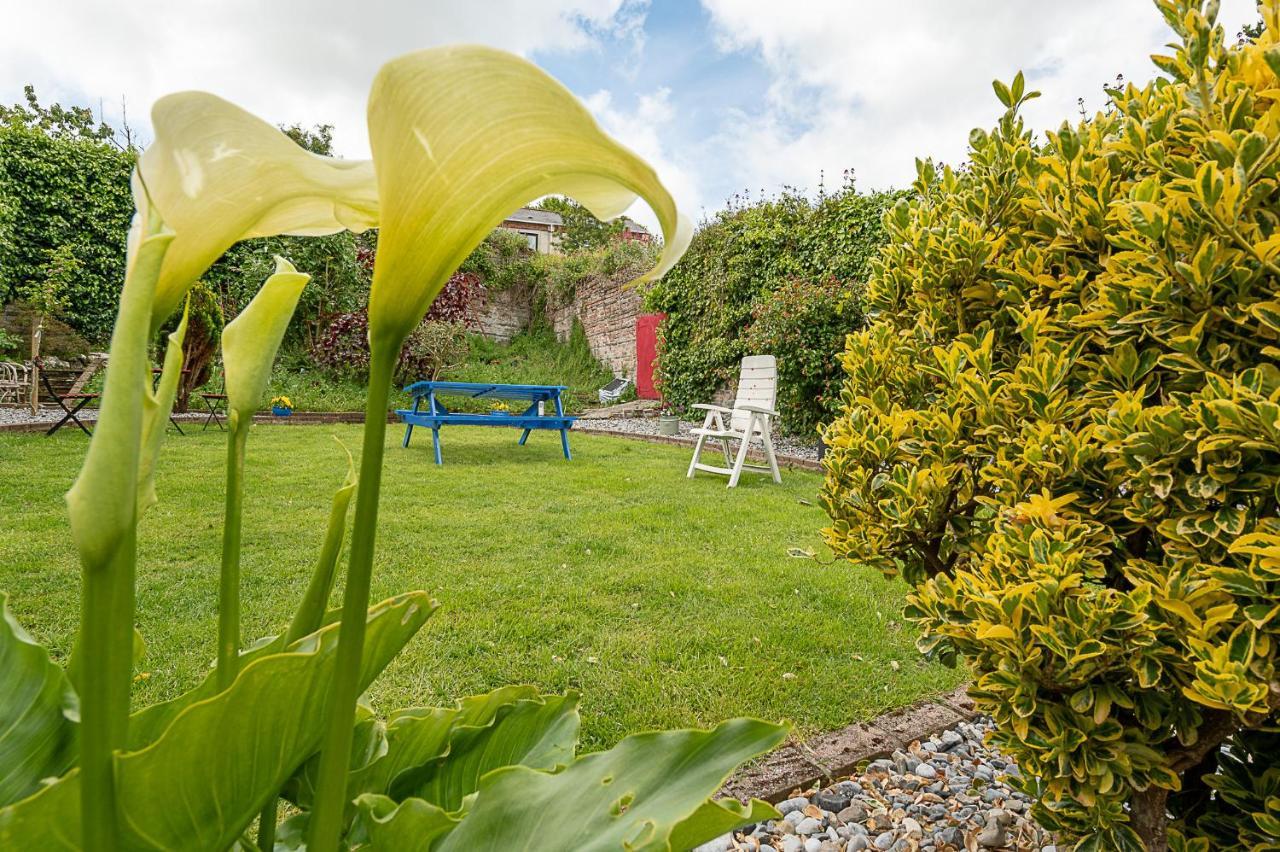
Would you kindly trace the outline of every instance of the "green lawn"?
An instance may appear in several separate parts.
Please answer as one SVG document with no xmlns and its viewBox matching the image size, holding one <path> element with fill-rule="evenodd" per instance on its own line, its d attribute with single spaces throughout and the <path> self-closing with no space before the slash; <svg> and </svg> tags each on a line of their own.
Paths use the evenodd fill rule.
<svg viewBox="0 0 1280 852">
<path fill-rule="evenodd" d="M 517 681 L 550 690 L 581 689 L 586 744 L 604 746 L 637 729 L 710 723 L 733 714 L 792 719 L 803 734 L 830 729 L 956 686 L 960 674 L 918 661 L 910 628 L 899 625 L 903 587 L 870 572 L 787 557 L 788 547 L 820 547 L 816 474 L 788 470 L 780 487 L 754 476 L 731 492 L 720 477 L 684 478 L 685 449 L 575 433 L 573 462 L 560 459 L 558 435 L 536 432 L 522 449 L 515 430 L 455 428 L 444 432 L 445 467 L 432 465 L 429 434 L 402 450 L 399 428 L 389 428 L 374 599 L 412 588 L 431 589 L 443 608 L 371 690 L 377 708 L 442 702 Z M 140 540 L 139 625 L 148 645 L 136 697 L 141 703 L 169 697 L 195 684 L 214 654 L 224 446 L 220 433 L 195 431 L 182 438 L 170 431 L 157 478 L 161 502 L 144 520 Z M 332 435 L 356 451 L 360 428 L 259 426 L 250 437 L 244 545 L 244 628 L 247 639 L 280 630 L 300 598 L 321 536 L 331 493 L 345 473 L 345 460 Z M 0 434 L 0 584 L 20 622 L 62 658 L 69 650 L 78 616 L 79 578 L 61 500 L 88 446 L 83 435 L 66 428 L 56 436 Z"/>
</svg>

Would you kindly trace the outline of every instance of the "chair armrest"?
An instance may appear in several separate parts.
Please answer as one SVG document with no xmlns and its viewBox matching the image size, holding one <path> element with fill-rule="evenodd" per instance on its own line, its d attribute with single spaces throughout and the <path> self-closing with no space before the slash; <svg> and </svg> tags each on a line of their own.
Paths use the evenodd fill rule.
<svg viewBox="0 0 1280 852">
<path fill-rule="evenodd" d="M 780 415 L 774 410 L 764 407 L 745 404 L 740 405 L 735 405 L 734 411 L 745 411 L 765 415 L 776 418 Z"/>
<path fill-rule="evenodd" d="M 722 406 L 711 404 L 695 404 L 691 406 L 691 408 L 709 411 L 714 411 L 726 414 L 732 413 L 732 409 Z"/>
</svg>

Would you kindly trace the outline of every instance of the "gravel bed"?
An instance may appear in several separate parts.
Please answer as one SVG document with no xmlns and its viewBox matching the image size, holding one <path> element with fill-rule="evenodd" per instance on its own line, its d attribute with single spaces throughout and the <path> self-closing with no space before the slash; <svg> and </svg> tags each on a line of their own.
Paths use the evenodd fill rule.
<svg viewBox="0 0 1280 852">
<path fill-rule="evenodd" d="M 1026 816 L 1032 801 L 1006 784 L 1006 778 L 1019 772 L 1010 759 L 983 741 L 992 724 L 981 718 L 957 726 L 868 765 L 864 772 L 830 786 L 785 800 L 776 806 L 784 818 L 748 827 L 699 846 L 695 852 L 863 852 L 909 852 L 949 852 L 953 850 L 1021 850 L 1056 852 L 1048 834 Z"/>
<path fill-rule="evenodd" d="M 64 417 L 66 413 L 57 407 L 42 406 L 37 414 L 32 414 L 29 407 L 0 407 L 0 425 L 19 424 L 38 424 L 51 425 Z M 202 420 L 208 413 L 193 410 L 185 413 L 174 413 L 174 418 L 180 421 Z M 76 416 L 87 423 L 96 419 L 99 409 L 95 408 L 83 408 Z M 77 429 L 74 422 L 68 421 L 63 428 Z"/>
<path fill-rule="evenodd" d="M 51 424 L 61 419 L 66 414 L 61 409 L 52 407 L 41 407 L 38 413 L 33 414 L 28 407 L 0 407 L 0 425 L 15 424 Z M 76 416 L 86 421 L 96 419 L 97 413 L 97 408 L 84 408 Z M 75 423 L 68 422 L 67 426 L 75 429 Z"/>
<path fill-rule="evenodd" d="M 609 431 L 645 435 L 658 435 L 658 417 L 639 417 L 634 418 L 582 419 L 576 420 L 573 429 L 586 431 Z M 775 450 L 778 454 L 797 457 L 813 461 L 817 460 L 817 441 L 804 441 L 788 436 L 774 436 L 773 440 Z M 679 436 L 693 440 L 690 430 L 701 426 L 701 420 L 696 423 L 682 420 L 679 424 Z M 754 446 L 759 449 L 758 441 Z"/>
</svg>

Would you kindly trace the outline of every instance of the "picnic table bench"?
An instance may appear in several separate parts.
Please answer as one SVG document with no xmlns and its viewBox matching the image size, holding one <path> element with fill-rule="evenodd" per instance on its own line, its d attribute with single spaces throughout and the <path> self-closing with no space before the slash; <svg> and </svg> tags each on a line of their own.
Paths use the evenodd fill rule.
<svg viewBox="0 0 1280 852">
<path fill-rule="evenodd" d="M 432 429 L 435 463 L 442 464 L 439 435 L 440 428 L 445 425 L 494 426 L 521 428 L 523 432 L 517 443 L 523 446 L 532 430 L 556 430 L 560 432 L 564 458 L 571 459 L 567 434 L 577 417 L 564 414 L 562 395 L 566 386 L 501 384 L 440 381 L 419 381 L 403 389 L 413 396 L 413 409 L 397 409 L 396 413 L 406 425 L 403 446 L 408 448 L 414 425 Z M 440 400 L 440 396 L 459 396 L 474 399 L 528 401 L 528 407 L 521 413 L 492 412 L 485 414 L 452 412 Z M 554 405 L 554 413 L 539 413 L 540 403 L 545 412 L 547 402 Z"/>
</svg>

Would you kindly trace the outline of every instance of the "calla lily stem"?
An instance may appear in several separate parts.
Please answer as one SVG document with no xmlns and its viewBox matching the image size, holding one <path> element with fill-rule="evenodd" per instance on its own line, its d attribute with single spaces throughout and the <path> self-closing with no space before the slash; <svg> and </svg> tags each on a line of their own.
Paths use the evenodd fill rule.
<svg viewBox="0 0 1280 852">
<path fill-rule="evenodd" d="M 312 852 L 336 852 L 346 809 L 347 776 L 353 737 L 356 707 L 360 691 L 360 675 L 369 600 L 390 386 L 400 346 L 379 346 L 375 342 L 372 347 L 359 480 L 334 677 L 329 700 L 327 729 L 323 739 L 318 781 L 312 812 L 308 849 Z"/>
<path fill-rule="evenodd" d="M 219 690 L 229 687 L 238 673 L 240 642 L 240 566 L 243 499 L 244 463 L 249 424 L 237 422 L 238 417 L 233 413 L 231 428 L 228 433 L 226 483 L 223 542 L 219 595 L 219 617 L 216 673 Z"/>
</svg>

